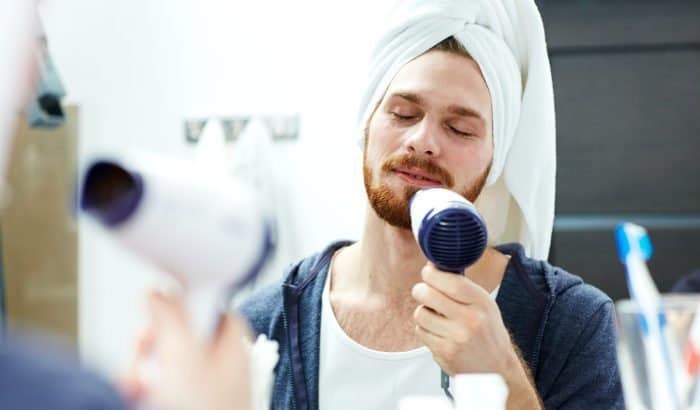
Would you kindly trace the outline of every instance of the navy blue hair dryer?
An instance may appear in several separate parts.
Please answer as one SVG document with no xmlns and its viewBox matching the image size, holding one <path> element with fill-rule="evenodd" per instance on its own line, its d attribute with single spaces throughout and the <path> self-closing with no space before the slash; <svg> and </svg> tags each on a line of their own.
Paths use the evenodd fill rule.
<svg viewBox="0 0 700 410">
<path fill-rule="evenodd" d="M 410 204 L 410 210 L 412 229 L 415 238 L 425 256 L 441 270 L 460 274 L 482 256 L 487 244 L 487 232 L 485 223 L 473 204 L 455 192 L 442 188 L 429 188 L 418 191 L 412 198 Z"/>
<path fill-rule="evenodd" d="M 410 211 L 412 231 L 415 238 L 425 256 L 440 270 L 458 274 L 462 274 L 466 268 L 476 262 L 484 252 L 487 244 L 487 230 L 483 219 L 473 204 L 458 194 L 450 190 L 442 188 L 429 188 L 418 191 L 410 200 Z M 452 396 L 449 390 L 449 376 L 443 371 L 441 375 L 441 385 L 448 398 L 452 400 Z"/>
</svg>

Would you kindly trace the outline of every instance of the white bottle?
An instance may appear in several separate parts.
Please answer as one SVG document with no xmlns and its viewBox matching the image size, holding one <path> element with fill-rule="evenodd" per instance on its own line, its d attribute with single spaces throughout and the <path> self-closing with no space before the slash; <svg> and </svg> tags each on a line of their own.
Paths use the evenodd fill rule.
<svg viewBox="0 0 700 410">
<path fill-rule="evenodd" d="M 501 375 L 494 373 L 473 373 L 456 375 L 453 380 L 455 404 L 455 410 L 505 410 L 508 393 L 508 389 L 506 384 Z"/>
</svg>

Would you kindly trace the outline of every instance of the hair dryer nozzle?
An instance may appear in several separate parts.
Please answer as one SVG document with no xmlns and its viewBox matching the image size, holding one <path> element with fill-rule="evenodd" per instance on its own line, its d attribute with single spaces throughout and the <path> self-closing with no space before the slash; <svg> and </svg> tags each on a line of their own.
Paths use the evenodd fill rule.
<svg viewBox="0 0 700 410">
<path fill-rule="evenodd" d="M 80 194 L 80 208 L 87 213 L 91 214 L 103 224 L 110 227 L 114 227 L 129 219 L 138 206 L 143 195 L 143 182 L 141 176 L 127 170 L 115 162 L 104 160 L 99 160 L 90 165 L 85 175 Z"/>
<path fill-rule="evenodd" d="M 463 274 L 464 269 L 477 261 L 483 253 L 487 244 L 487 230 L 484 222 L 474 206 L 461 196 L 451 191 L 440 188 L 431 188 L 417 192 L 411 202 L 411 216 L 414 235 L 425 256 L 441 270 Z"/>
</svg>

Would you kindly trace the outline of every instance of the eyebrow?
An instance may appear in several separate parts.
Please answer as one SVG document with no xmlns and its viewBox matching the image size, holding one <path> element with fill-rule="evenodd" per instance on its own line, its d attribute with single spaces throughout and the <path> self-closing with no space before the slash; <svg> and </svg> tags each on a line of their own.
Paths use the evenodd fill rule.
<svg viewBox="0 0 700 410">
<path fill-rule="evenodd" d="M 483 116 L 477 111 L 473 109 L 464 107 L 457 105 L 452 104 L 447 107 L 447 111 L 453 114 L 460 116 L 469 117 L 473 117 L 479 120 L 485 124 L 486 122 Z M 399 92 L 391 95 L 390 97 L 396 96 L 400 98 L 411 102 L 418 105 L 424 106 L 425 102 L 423 98 L 418 95 L 414 93 L 406 92 Z"/>
</svg>

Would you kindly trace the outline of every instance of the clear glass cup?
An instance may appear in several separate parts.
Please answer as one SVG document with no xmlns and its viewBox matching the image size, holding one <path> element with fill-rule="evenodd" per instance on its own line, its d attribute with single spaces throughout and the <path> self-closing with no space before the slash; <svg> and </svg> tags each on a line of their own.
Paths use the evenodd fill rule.
<svg viewBox="0 0 700 410">
<path fill-rule="evenodd" d="M 700 305 L 700 295 L 662 295 L 660 313 L 660 319 L 666 323 L 663 342 L 667 355 L 659 354 L 660 349 L 654 347 L 642 330 L 643 326 L 639 309 L 635 301 L 623 300 L 616 302 L 617 350 L 625 400 L 627 409 L 672 410 L 700 409 L 700 367 L 697 362 L 698 358 L 691 352 L 689 335 Z M 664 383 L 672 388 L 672 393 L 675 397 L 676 403 L 659 400 L 659 390 Z M 672 373 L 665 372 L 653 363 L 669 364 Z M 694 326 L 700 326 L 700 316 L 699 323 Z M 652 354 L 656 356 L 650 360 Z"/>
</svg>

